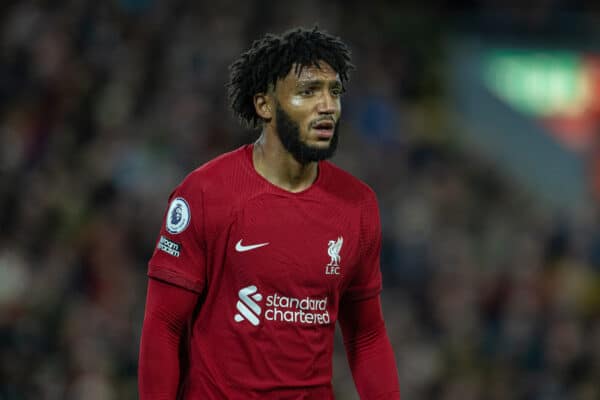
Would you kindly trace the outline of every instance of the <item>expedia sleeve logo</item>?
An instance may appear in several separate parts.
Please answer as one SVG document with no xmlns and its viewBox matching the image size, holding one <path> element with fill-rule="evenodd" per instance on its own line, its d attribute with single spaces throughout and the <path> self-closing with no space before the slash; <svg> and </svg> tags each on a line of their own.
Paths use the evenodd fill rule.
<svg viewBox="0 0 600 400">
<path fill-rule="evenodd" d="M 184 231 L 188 226 L 191 219 L 191 213 L 187 202 L 182 197 L 178 197 L 173 200 L 170 205 L 167 213 L 166 220 L 166 228 L 169 233 L 174 234 L 178 234 Z"/>
</svg>

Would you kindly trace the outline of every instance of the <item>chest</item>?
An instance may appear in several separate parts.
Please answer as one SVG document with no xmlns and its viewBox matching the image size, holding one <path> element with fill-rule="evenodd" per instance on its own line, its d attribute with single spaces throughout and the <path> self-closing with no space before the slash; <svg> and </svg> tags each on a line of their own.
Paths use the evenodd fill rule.
<svg viewBox="0 0 600 400">
<path fill-rule="evenodd" d="M 359 225 L 359 215 L 351 208 L 324 202 L 265 195 L 245 202 L 233 216 L 230 228 L 226 235 L 225 254 L 223 266 L 227 272 L 233 274 L 240 285 L 256 284 L 276 290 L 309 295 L 340 288 L 351 275 L 357 260 L 357 253 Z"/>
</svg>

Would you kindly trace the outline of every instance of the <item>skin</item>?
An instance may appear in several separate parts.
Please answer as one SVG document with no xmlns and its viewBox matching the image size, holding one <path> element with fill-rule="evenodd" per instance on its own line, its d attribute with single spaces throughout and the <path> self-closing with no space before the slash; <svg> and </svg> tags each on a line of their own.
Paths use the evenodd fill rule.
<svg viewBox="0 0 600 400">
<path fill-rule="evenodd" d="M 266 93 L 259 93 L 254 96 L 254 103 L 257 114 L 264 120 L 262 132 L 254 146 L 253 157 L 254 166 L 258 173 L 274 185 L 291 192 L 299 192 L 308 188 L 318 177 L 318 162 L 312 162 L 301 164 L 284 148 L 277 133 L 275 113 L 277 103 L 293 121 L 299 124 L 301 140 L 307 145 L 318 148 L 326 148 L 330 146 L 331 138 L 323 139 L 311 127 L 318 121 L 329 119 L 335 124 L 341 116 L 341 95 L 343 90 L 339 75 L 328 63 L 320 62 L 320 68 L 313 66 L 304 67 L 298 76 L 293 66 L 288 74 Z"/>
</svg>

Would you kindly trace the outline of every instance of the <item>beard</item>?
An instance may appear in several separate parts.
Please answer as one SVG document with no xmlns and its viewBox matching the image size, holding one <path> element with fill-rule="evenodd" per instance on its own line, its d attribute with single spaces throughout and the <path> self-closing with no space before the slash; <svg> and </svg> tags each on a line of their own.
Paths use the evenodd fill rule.
<svg viewBox="0 0 600 400">
<path fill-rule="evenodd" d="M 331 158 L 334 154 L 336 150 L 338 142 L 338 136 L 339 120 L 335 123 L 333 135 L 327 148 L 321 148 L 309 145 L 302 141 L 300 137 L 300 128 L 298 123 L 291 119 L 291 118 L 277 103 L 276 108 L 276 121 L 277 133 L 280 140 L 284 147 L 300 164 L 305 165 L 311 162 L 315 162 Z"/>
</svg>

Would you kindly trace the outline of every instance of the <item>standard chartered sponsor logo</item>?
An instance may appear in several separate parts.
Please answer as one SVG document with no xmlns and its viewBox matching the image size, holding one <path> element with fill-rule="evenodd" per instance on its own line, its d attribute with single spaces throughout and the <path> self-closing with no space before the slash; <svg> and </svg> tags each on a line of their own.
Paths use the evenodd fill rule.
<svg viewBox="0 0 600 400">
<path fill-rule="evenodd" d="M 264 319 L 271 321 L 306 324 L 326 324 L 330 323 L 330 317 L 327 308 L 328 301 L 327 297 L 319 298 L 313 298 L 309 297 L 299 298 L 285 296 L 275 293 L 266 297 Z M 234 317 L 236 322 L 247 320 L 254 326 L 258 326 L 260 323 L 261 307 L 253 300 L 262 301 L 262 295 L 257 292 L 257 287 L 253 285 L 239 290 L 239 300 L 236 306 L 238 312 Z"/>
<path fill-rule="evenodd" d="M 327 297 L 320 299 L 315 299 L 307 297 L 301 299 L 283 296 L 276 293 L 267 297 L 266 304 L 268 308 L 265 313 L 265 319 L 273 321 L 279 321 L 309 324 L 326 324 L 330 322 L 330 318 L 327 309 Z"/>
</svg>

